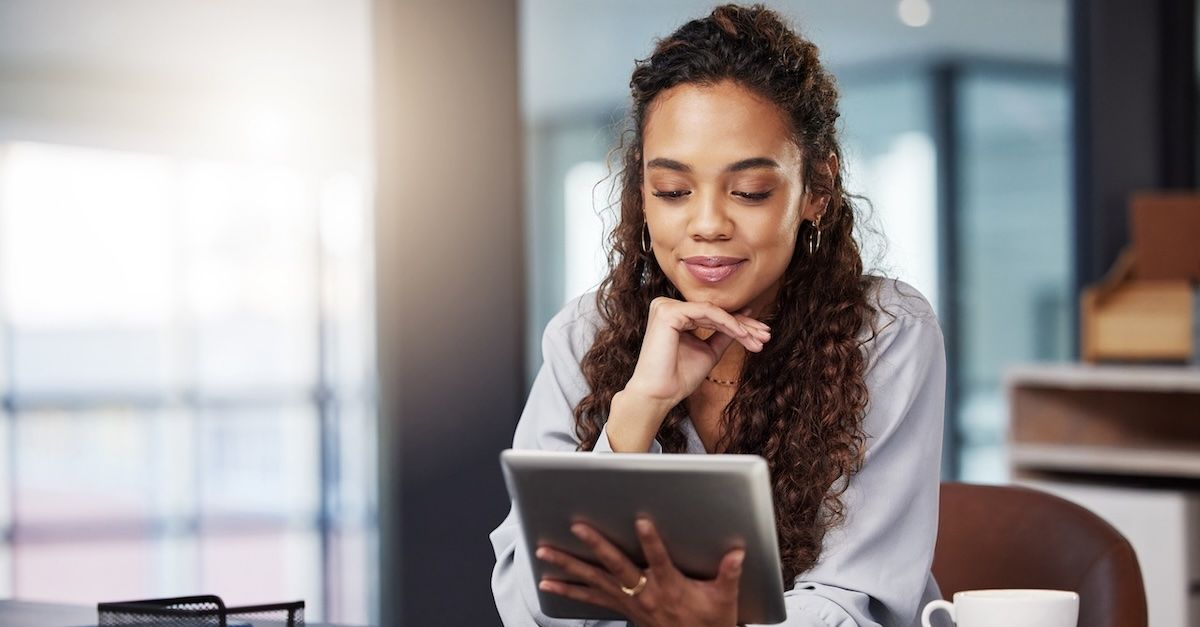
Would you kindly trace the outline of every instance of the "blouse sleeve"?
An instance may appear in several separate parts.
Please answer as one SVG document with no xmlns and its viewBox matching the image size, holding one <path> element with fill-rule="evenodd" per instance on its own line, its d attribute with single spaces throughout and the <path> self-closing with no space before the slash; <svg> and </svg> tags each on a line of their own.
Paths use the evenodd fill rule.
<svg viewBox="0 0 1200 627">
<path fill-rule="evenodd" d="M 589 390 L 580 370 L 580 363 L 590 341 L 589 321 L 579 315 L 580 308 L 588 306 L 586 295 L 569 304 L 547 324 L 542 341 L 543 363 L 536 376 L 515 432 L 513 449 L 576 451 L 579 441 L 574 432 L 573 409 Z M 506 518 L 489 536 L 497 559 L 492 576 L 492 589 L 499 614 L 506 627 L 552 626 L 557 627 L 625 627 L 625 621 L 600 621 L 551 618 L 541 614 L 533 572 L 517 512 L 514 506 Z M 606 433 L 601 432 L 596 451 L 609 450 Z"/>
<path fill-rule="evenodd" d="M 796 578 L 793 588 L 785 593 L 788 627 L 908 627 L 914 624 L 921 601 L 937 593 L 930 574 L 937 529 L 946 364 L 941 331 L 932 312 L 895 318 L 874 340 L 866 378 L 869 391 L 869 404 L 864 424 L 867 437 L 864 465 L 851 479 L 842 497 L 846 519 L 826 535 L 818 565 Z"/>
</svg>

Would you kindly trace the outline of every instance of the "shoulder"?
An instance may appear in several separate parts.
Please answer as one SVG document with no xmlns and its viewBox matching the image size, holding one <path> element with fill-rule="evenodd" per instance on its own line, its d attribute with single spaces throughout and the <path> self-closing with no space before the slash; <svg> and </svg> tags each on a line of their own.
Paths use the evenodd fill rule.
<svg viewBox="0 0 1200 627">
<path fill-rule="evenodd" d="M 871 324 L 862 331 L 862 340 L 871 357 L 872 365 L 880 355 L 886 352 L 893 352 L 944 353 L 941 328 L 935 311 L 923 294 L 911 285 L 899 280 L 871 276 L 868 301 L 876 312 Z"/>
<path fill-rule="evenodd" d="M 928 301 L 917 289 L 901 281 L 880 278 L 875 283 L 872 302 L 877 307 L 876 322 L 878 329 L 866 338 L 863 344 L 867 360 L 865 379 L 869 394 L 868 411 L 862 428 L 871 438 L 868 458 L 877 458 L 880 445 L 888 441 L 914 441 L 922 443 L 913 450 L 928 451 L 940 437 L 944 410 L 946 359 L 943 336 L 935 313 Z"/>
<path fill-rule="evenodd" d="M 591 346 L 601 323 L 601 317 L 597 303 L 597 293 L 593 291 L 571 299 L 548 321 L 543 334 L 543 350 L 548 354 L 565 352 L 577 361 L 581 360 Z"/>
<path fill-rule="evenodd" d="M 877 311 L 876 321 L 886 323 L 898 319 L 911 319 L 938 322 L 932 306 L 921 292 L 911 285 L 900 280 L 869 275 L 868 301 Z"/>
</svg>

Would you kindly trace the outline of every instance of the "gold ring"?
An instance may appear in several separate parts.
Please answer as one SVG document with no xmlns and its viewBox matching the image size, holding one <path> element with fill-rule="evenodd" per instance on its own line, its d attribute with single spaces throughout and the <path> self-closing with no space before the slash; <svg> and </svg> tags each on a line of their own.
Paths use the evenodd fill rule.
<svg viewBox="0 0 1200 627">
<path fill-rule="evenodd" d="M 620 585 L 621 589 L 627 596 L 633 597 L 643 591 L 647 583 L 647 578 L 643 573 L 634 587 L 630 588 Z"/>
</svg>

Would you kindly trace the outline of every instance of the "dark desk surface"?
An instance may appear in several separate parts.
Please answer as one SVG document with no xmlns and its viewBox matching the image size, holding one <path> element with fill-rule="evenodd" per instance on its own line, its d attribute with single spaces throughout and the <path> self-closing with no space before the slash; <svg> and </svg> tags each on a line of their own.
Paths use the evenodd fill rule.
<svg viewBox="0 0 1200 627">
<path fill-rule="evenodd" d="M 95 607 L 36 602 L 8 600 L 0 600 L 0 627 L 60 627 L 93 626 L 97 624 L 97 612 Z M 305 627 L 340 627 L 337 625 L 326 623 L 315 623 L 305 621 Z"/>
</svg>

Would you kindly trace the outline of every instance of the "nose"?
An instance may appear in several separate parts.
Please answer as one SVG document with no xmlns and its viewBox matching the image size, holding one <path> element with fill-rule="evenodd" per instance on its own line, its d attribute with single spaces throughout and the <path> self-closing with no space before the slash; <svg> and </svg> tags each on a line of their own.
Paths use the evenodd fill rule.
<svg viewBox="0 0 1200 627">
<path fill-rule="evenodd" d="M 732 236 L 733 228 L 733 223 L 725 205 L 724 198 L 718 194 L 705 194 L 704 198 L 692 203 L 693 212 L 689 219 L 688 234 L 695 241 L 728 240 Z"/>
</svg>

